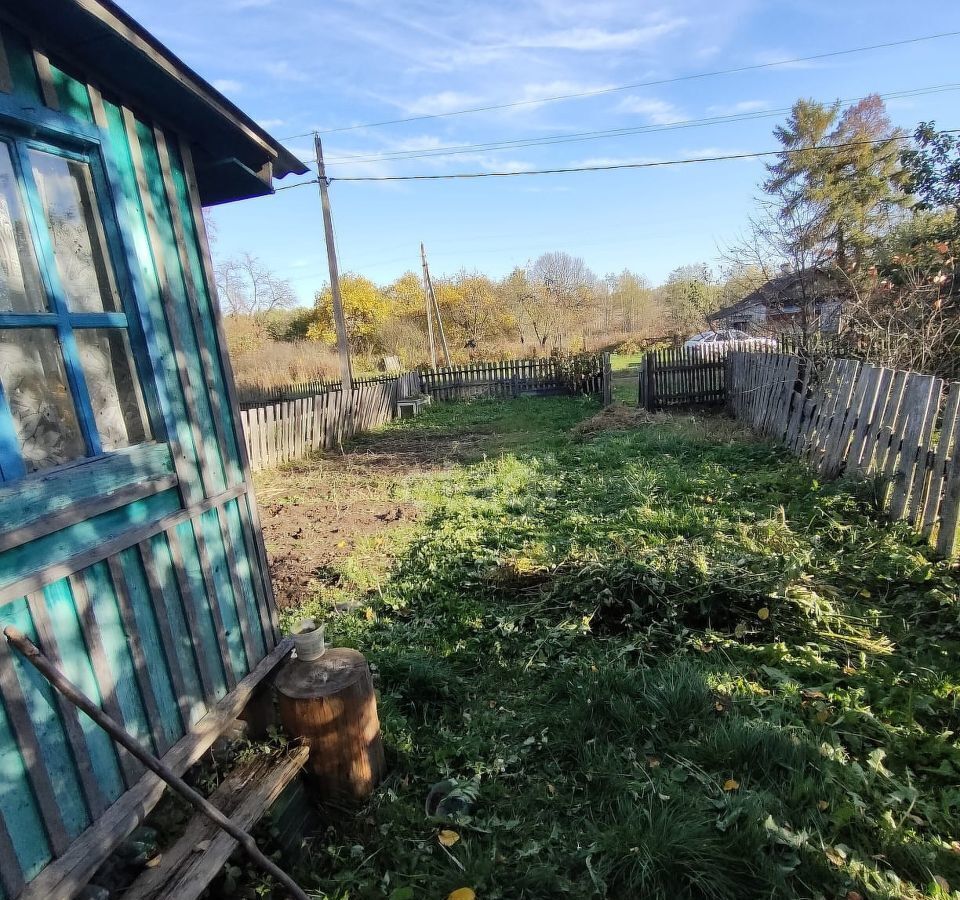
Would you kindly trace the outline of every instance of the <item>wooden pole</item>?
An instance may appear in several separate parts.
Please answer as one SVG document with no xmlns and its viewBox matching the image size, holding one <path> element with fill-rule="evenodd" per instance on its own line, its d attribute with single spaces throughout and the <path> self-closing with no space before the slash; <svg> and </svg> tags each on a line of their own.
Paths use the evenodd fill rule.
<svg viewBox="0 0 960 900">
<path fill-rule="evenodd" d="M 37 669 L 58 692 L 95 722 L 117 742 L 158 776 L 195 808 L 206 816 L 241 845 L 254 863 L 278 881 L 295 900 L 309 900 L 308 896 L 291 877 L 263 854 L 250 834 L 238 827 L 218 809 L 185 782 L 151 753 L 143 748 L 125 729 L 93 702 L 62 674 L 56 666 L 18 629 L 8 625 L 3 631 L 7 641 L 32 665 Z"/>
<path fill-rule="evenodd" d="M 429 291 L 429 298 L 428 302 L 432 302 L 433 311 L 436 317 L 437 325 L 445 360 L 446 367 L 450 367 L 452 362 L 446 338 L 439 306 L 433 286 L 423 245 L 421 242 L 421 249 L 423 261 L 424 273 L 426 284 Z"/>
<path fill-rule="evenodd" d="M 314 133 L 314 138 L 318 177 L 330 281 L 341 376 L 341 389 L 343 393 L 347 415 L 347 428 L 348 434 L 352 433 L 352 420 L 353 414 L 352 391 L 353 383 L 351 367 L 349 343 L 340 287 L 338 264 L 334 239 L 332 217 L 321 141 L 318 133 Z"/>
<path fill-rule="evenodd" d="M 428 273 L 424 244 L 421 242 L 422 277 L 424 290 L 426 320 L 431 367 L 435 372 L 437 367 L 436 353 L 436 349 L 433 326 L 433 315 Z"/>
</svg>

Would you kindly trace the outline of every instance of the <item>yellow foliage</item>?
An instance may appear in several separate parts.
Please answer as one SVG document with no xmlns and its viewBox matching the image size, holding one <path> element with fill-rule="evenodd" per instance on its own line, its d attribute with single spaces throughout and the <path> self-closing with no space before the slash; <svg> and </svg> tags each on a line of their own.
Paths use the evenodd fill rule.
<svg viewBox="0 0 960 900">
<path fill-rule="evenodd" d="M 438 837 L 439 843 L 445 847 L 450 847 L 457 843 L 460 839 L 460 835 L 455 831 L 448 829 L 444 829 L 439 832 Z"/>
<path fill-rule="evenodd" d="M 386 295 L 370 280 L 357 275 L 347 274 L 341 278 L 341 292 L 348 335 L 352 348 L 356 350 L 378 350 L 378 331 L 388 316 L 390 304 Z M 336 338 L 331 291 L 329 287 L 315 297 L 316 318 L 307 330 L 307 338 L 335 345 Z"/>
</svg>

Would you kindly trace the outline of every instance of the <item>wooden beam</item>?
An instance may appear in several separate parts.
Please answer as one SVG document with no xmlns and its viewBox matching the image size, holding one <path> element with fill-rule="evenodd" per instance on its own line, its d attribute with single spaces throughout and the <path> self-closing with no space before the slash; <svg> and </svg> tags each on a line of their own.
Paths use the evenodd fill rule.
<svg viewBox="0 0 960 900">
<path fill-rule="evenodd" d="M 84 571 L 68 577 L 69 583 L 81 624 L 81 631 L 95 677 L 102 707 L 112 718 L 121 723 L 126 722 L 116 694 L 116 679 L 112 671 L 103 645 L 98 622 Z M 126 786 L 132 786 L 142 774 L 142 768 L 123 747 L 115 746 Z"/>
<path fill-rule="evenodd" d="M 178 483 L 177 475 L 169 474 L 122 487 L 114 491 L 86 499 L 10 530 L 0 532 L 0 553 L 9 550 L 54 532 L 153 495 L 176 487 Z"/>
<path fill-rule="evenodd" d="M 94 823 L 80 835 L 60 857 L 49 864 L 28 884 L 19 900 L 48 900 L 55 897 L 71 897 L 86 884 L 112 850 L 140 824 L 162 795 L 165 787 L 163 781 L 152 772 L 147 772 L 135 786 L 126 792 Z M 163 764 L 181 776 L 199 759 L 239 714 L 257 686 L 292 651 L 292 638 L 283 641 L 250 673 L 209 711 L 186 736 L 176 743 L 162 759 Z"/>
<path fill-rule="evenodd" d="M 124 107 L 122 113 L 152 254 L 160 291 L 165 308 L 165 318 L 185 404 L 203 486 L 204 495 L 208 497 L 216 492 L 203 438 L 200 413 L 194 389 L 187 366 L 186 351 L 175 313 L 175 308 L 179 302 L 172 289 L 170 278 L 163 259 L 164 248 L 157 222 L 157 215 L 150 190 L 134 115 L 128 108 Z M 194 486 L 192 480 L 180 486 L 189 496 Z"/>
<path fill-rule="evenodd" d="M 13 92 L 14 86 L 9 61 L 3 36 L 3 30 L 0 28 L 0 92 L 9 94 Z"/>
<path fill-rule="evenodd" d="M 166 599 L 172 592 L 165 591 L 160 579 L 150 540 L 146 539 L 138 545 L 139 558 L 153 602 L 152 606 L 156 617 L 165 659 L 177 704 L 184 732 L 189 732 L 191 725 L 191 704 L 177 652 L 177 647 L 166 606 Z"/>
<path fill-rule="evenodd" d="M 180 541 L 175 526 L 165 532 L 181 602 L 189 631 L 190 643 L 196 660 L 204 694 L 208 705 L 213 706 L 216 700 L 216 694 L 210 659 L 203 645 L 202 634 L 199 617 L 200 605 L 187 575 Z M 222 658 L 224 650 L 224 641 L 221 624 L 219 629 L 214 625 L 218 647 Z M 211 597 L 211 605 L 215 599 Z M 227 661 L 222 661 L 225 666 Z"/>
<path fill-rule="evenodd" d="M 153 521 L 126 531 L 111 539 L 26 575 L 0 588 L 0 605 L 10 600 L 19 598 L 88 567 L 188 519 L 235 499 L 245 493 L 247 486 L 241 484 L 188 508 L 172 512 Z"/>
<path fill-rule="evenodd" d="M 41 91 L 41 95 L 45 106 L 53 110 L 60 110 L 60 105 L 54 82 L 49 57 L 39 50 L 33 49 L 34 66 L 36 70 Z"/>
<path fill-rule="evenodd" d="M 0 814 L 0 885 L 8 897 L 17 898 L 24 887 L 23 874 L 8 830 L 2 814 Z"/>
<path fill-rule="evenodd" d="M 259 566 L 260 577 L 253 579 L 259 605 L 267 606 L 271 628 L 263 631 L 268 647 L 275 645 L 280 638 L 274 591 L 266 554 L 245 441 L 239 417 L 239 406 L 232 367 L 226 350 L 227 344 L 217 292 L 213 264 L 201 206 L 192 155 L 189 145 L 181 138 L 180 146 L 181 158 L 187 183 L 194 225 L 198 238 L 202 266 L 217 337 L 217 354 L 231 409 L 235 439 L 248 499 L 247 503 L 239 503 L 242 528 L 253 528 L 252 541 L 256 552 L 248 557 Z"/>
<path fill-rule="evenodd" d="M 155 751 L 162 756 L 169 747 L 156 697 L 150 677 L 138 626 L 130 598 L 125 572 L 118 556 L 113 556 L 106 559 L 127 643 L 129 648 L 141 699 L 148 721 Z M 156 606 L 163 602 L 161 595 L 154 595 Z"/>
<path fill-rule="evenodd" d="M 237 841 L 255 864 L 280 882 L 293 900 L 309 900 L 308 896 L 290 876 L 262 853 L 251 835 L 239 828 L 201 794 L 147 750 L 116 720 L 107 714 L 68 679 L 29 639 L 26 635 L 14 626 L 7 626 L 3 633 L 10 645 L 58 691 L 88 716 L 115 741 L 179 795 Z"/>
<path fill-rule="evenodd" d="M 69 839 L 53 787 L 13 661 L 12 654 L 5 641 L 0 641 L 0 689 L 13 735 L 23 761 L 53 854 L 57 856 L 65 852 L 69 844 Z"/>
<path fill-rule="evenodd" d="M 104 811 L 107 804 L 92 764 L 85 735 L 82 729 L 76 709 L 55 692 L 58 710 L 76 767 L 86 803 L 93 820 Z M 27 596 L 28 607 L 41 648 L 58 666 L 62 666 L 62 658 L 49 616 L 44 595 L 40 592 L 34 592 Z"/>
<path fill-rule="evenodd" d="M 191 821 L 178 841 L 164 851 L 158 866 L 144 871 L 124 893 L 124 900 L 196 900 L 222 868 L 238 842 L 218 829 L 205 817 L 197 815 Z M 211 801 L 240 828 L 248 831 L 274 803 L 282 791 L 299 773 L 309 757 L 309 747 L 300 744 L 290 751 L 256 758 L 232 772 L 210 797 Z M 206 847 L 199 853 L 197 847 Z"/>
<path fill-rule="evenodd" d="M 227 463 L 228 458 L 232 456 L 224 425 L 225 413 L 222 403 L 220 390 L 214 378 L 216 366 L 207 342 L 202 322 L 199 299 L 187 250 L 187 236 L 170 162 L 170 154 L 165 135 L 160 129 L 154 127 L 154 134 L 167 202 L 170 211 L 180 266 L 186 291 L 186 296 L 195 338 L 201 356 L 205 387 L 212 407 L 214 428 L 221 455 L 226 486 L 237 480 Z"/>
</svg>

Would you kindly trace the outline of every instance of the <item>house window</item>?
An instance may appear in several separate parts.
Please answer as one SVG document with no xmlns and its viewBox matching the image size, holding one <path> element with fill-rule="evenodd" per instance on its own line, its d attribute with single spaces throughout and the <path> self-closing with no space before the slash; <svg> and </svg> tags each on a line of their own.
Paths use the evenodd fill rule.
<svg viewBox="0 0 960 900">
<path fill-rule="evenodd" d="M 88 158 L 9 138 L 0 138 L 0 476 L 6 481 L 73 460 L 151 440 L 152 434 L 132 355 L 126 317 L 120 299 L 100 211 L 94 170 Z"/>
</svg>

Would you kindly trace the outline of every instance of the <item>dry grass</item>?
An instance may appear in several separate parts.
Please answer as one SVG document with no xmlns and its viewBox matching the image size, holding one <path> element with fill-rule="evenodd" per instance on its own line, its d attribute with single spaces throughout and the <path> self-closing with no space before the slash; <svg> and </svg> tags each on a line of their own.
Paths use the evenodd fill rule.
<svg viewBox="0 0 960 900">
<path fill-rule="evenodd" d="M 322 343 L 312 341 L 280 342 L 267 339 L 257 349 L 239 350 L 231 355 L 235 376 L 239 387 L 252 387 L 273 388 L 293 383 L 323 379 L 335 379 L 339 377 L 339 366 L 336 352 Z"/>
</svg>

